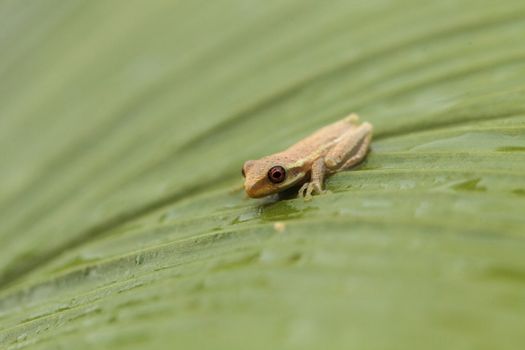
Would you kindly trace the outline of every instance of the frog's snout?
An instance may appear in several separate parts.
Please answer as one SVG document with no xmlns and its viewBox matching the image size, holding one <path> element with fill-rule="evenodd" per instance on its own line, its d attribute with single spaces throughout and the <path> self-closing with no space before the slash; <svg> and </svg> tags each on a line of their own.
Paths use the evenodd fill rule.
<svg viewBox="0 0 525 350">
<path fill-rule="evenodd" d="M 247 182 L 245 182 L 244 187 L 244 189 L 247 195 L 252 198 L 256 198 L 261 197 L 257 195 L 257 191 L 254 190 L 254 186 L 250 186 Z"/>
<path fill-rule="evenodd" d="M 267 194 L 264 188 L 256 184 L 252 185 L 248 184 L 250 183 L 249 181 L 245 181 L 244 188 L 245 191 L 248 196 L 252 198 L 260 198 L 266 196 Z"/>
</svg>

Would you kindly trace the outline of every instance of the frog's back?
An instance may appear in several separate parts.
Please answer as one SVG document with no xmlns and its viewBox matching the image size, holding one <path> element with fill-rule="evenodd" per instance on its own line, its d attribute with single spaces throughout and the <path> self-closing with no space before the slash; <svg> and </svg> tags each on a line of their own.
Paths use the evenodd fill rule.
<svg viewBox="0 0 525 350">
<path fill-rule="evenodd" d="M 285 152 L 292 154 L 298 154 L 302 155 L 311 154 L 318 152 L 323 153 L 328 150 L 337 138 L 350 129 L 354 127 L 353 122 L 356 119 L 352 117 L 347 117 L 345 118 L 333 123 L 319 129 L 310 135 L 288 148 Z"/>
</svg>

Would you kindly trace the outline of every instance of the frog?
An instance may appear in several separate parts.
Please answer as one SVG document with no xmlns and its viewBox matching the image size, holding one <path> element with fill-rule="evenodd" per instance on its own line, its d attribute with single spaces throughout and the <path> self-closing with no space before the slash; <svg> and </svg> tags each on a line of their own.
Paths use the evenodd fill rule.
<svg viewBox="0 0 525 350">
<path fill-rule="evenodd" d="M 358 114 L 352 113 L 346 117 L 321 128 L 283 151 L 255 160 L 246 160 L 242 168 L 242 174 L 244 178 L 244 189 L 247 195 L 252 198 L 259 198 L 280 193 L 295 186 L 299 188 L 297 196 L 306 200 L 311 200 L 313 195 L 320 195 L 328 192 L 324 189 L 324 182 L 327 177 L 340 171 L 354 167 L 363 161 L 368 154 L 373 132 L 373 126 L 368 122 L 361 122 Z"/>
</svg>

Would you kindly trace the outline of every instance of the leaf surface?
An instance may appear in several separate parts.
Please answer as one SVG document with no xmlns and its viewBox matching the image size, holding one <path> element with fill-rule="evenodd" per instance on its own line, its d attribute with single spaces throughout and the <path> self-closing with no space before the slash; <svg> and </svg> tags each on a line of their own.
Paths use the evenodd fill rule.
<svg viewBox="0 0 525 350">
<path fill-rule="evenodd" d="M 520 349 L 525 342 L 525 257 L 525 4 L 521 1 L 343 1 L 149 1 L 55 1 L 26 2 L 3 0 L 0 4 L 0 151 L 3 166 L 0 175 L 0 344 L 6 349 L 93 348 L 123 349 L 144 348 L 304 349 L 337 348 L 376 349 L 436 348 Z M 375 126 L 374 142 L 367 160 L 354 170 L 338 173 L 326 181 L 330 193 L 307 202 L 297 199 L 247 199 L 239 189 L 242 162 L 282 150 L 322 126 L 355 111 Z"/>
</svg>

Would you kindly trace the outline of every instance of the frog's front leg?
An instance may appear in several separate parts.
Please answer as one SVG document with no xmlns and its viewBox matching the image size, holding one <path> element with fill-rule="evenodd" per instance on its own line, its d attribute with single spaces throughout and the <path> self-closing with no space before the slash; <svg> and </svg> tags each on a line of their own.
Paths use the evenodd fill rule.
<svg viewBox="0 0 525 350">
<path fill-rule="evenodd" d="M 311 200 L 313 194 L 320 194 L 324 193 L 323 188 L 324 179 L 326 170 L 326 167 L 324 163 L 324 159 L 319 158 L 312 164 L 310 181 L 305 183 L 299 190 L 298 195 L 305 200 Z"/>
</svg>

